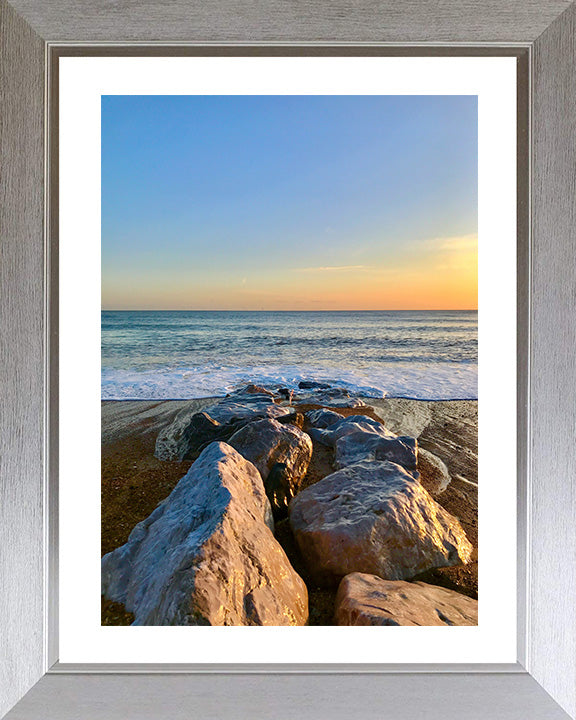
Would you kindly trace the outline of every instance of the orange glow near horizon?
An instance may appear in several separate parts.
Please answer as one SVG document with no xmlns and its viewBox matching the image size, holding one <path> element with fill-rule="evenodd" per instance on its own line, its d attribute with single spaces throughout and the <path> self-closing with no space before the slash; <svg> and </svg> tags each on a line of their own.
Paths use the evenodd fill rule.
<svg viewBox="0 0 576 720">
<path fill-rule="evenodd" d="M 109 272 L 103 284 L 103 309 L 134 310 L 381 310 L 476 310 L 478 300 L 478 282 L 477 235 L 468 235 L 463 237 L 437 238 L 411 244 L 389 256 L 364 258 L 312 267 L 306 266 L 226 269 L 191 267 L 165 273 L 159 268 L 153 275 L 134 269 L 128 276 L 123 268 L 121 283 Z"/>
</svg>

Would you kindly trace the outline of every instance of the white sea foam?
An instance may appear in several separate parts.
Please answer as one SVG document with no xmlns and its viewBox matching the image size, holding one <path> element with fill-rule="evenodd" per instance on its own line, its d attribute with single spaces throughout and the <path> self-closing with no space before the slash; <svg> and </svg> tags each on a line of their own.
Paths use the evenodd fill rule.
<svg viewBox="0 0 576 720">
<path fill-rule="evenodd" d="M 465 399 L 477 399 L 477 363 L 431 363 L 399 362 L 383 364 L 376 370 L 372 367 L 364 373 L 361 369 L 350 370 L 338 369 L 337 374 L 315 367 L 258 365 L 240 368 L 213 364 L 207 366 L 158 369 L 141 371 L 105 368 L 102 372 L 102 399 L 186 399 L 222 396 L 248 382 L 271 387 L 285 387 L 296 390 L 301 380 L 315 380 L 348 389 L 352 394 L 367 397 L 381 397 L 385 396 L 432 400 Z"/>
</svg>

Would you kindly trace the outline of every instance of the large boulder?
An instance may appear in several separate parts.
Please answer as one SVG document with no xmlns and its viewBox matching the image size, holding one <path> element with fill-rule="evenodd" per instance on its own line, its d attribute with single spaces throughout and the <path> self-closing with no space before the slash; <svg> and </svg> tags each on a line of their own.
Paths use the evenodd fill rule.
<svg viewBox="0 0 576 720">
<path fill-rule="evenodd" d="M 213 443 L 205 449 L 170 495 L 149 517 L 134 528 L 126 544 L 102 558 L 102 594 L 110 600 L 123 603 L 128 611 L 135 615 L 134 625 L 305 625 L 308 617 L 307 592 L 305 584 L 294 570 L 272 532 L 273 523 L 269 504 L 260 475 L 255 467 L 231 447 L 223 443 Z"/>
<path fill-rule="evenodd" d="M 193 460 L 202 449 L 214 441 L 226 441 L 239 429 L 251 421 L 269 417 L 274 418 L 290 414 L 290 409 L 276 405 L 273 398 L 267 391 L 261 392 L 257 386 L 248 386 L 248 388 L 234 393 L 207 407 L 200 414 L 184 408 L 167 427 L 160 432 L 156 440 L 155 455 L 159 460 Z"/>
<path fill-rule="evenodd" d="M 397 464 L 387 461 L 365 461 L 344 468 L 301 491 L 290 503 L 290 524 L 307 565 L 319 584 L 333 584 L 349 573 L 356 572 L 371 573 L 390 580 L 408 579 L 427 569 L 469 562 L 473 549 L 458 521 L 434 501 L 417 479 Z"/>
<path fill-rule="evenodd" d="M 306 412 L 306 417 L 309 423 L 313 428 L 324 429 L 328 428 L 332 426 L 343 419 L 340 414 L 331 410 L 322 408 Z"/>
<path fill-rule="evenodd" d="M 446 464 L 437 456 L 430 452 L 420 447 L 418 448 L 417 467 L 420 474 L 420 482 L 432 496 L 436 496 L 442 494 L 447 488 L 451 482 L 451 478 Z"/>
<path fill-rule="evenodd" d="M 384 437 L 390 437 L 395 438 L 396 436 L 385 428 L 385 426 L 379 421 L 364 415 L 353 415 L 346 417 L 341 417 L 336 421 L 328 425 L 323 428 L 317 427 L 311 429 L 310 434 L 313 439 L 321 443 L 330 447 L 335 447 L 338 440 L 347 435 L 354 433 L 362 432 L 375 434 Z M 322 420 L 327 420 L 326 416 L 322 416 Z"/>
<path fill-rule="evenodd" d="M 291 476 L 296 489 L 299 485 L 306 472 L 312 455 L 312 443 L 309 436 L 296 426 L 282 424 L 273 419 L 264 419 L 250 423 L 235 433 L 229 440 L 229 445 L 234 448 L 244 457 L 256 466 L 265 482 L 273 465 L 284 462 Z"/>
<path fill-rule="evenodd" d="M 239 391 L 231 394 L 217 403 L 207 408 L 206 412 L 214 419 L 222 424 L 243 420 L 249 422 L 257 419 L 269 417 L 271 418 L 291 413 L 289 408 L 281 406 L 275 403 L 273 396 L 267 393 L 247 392 Z"/>
<path fill-rule="evenodd" d="M 373 432 L 358 431 L 342 436 L 336 441 L 335 450 L 335 467 L 339 469 L 362 461 L 379 460 L 388 460 L 398 464 L 407 470 L 415 471 L 417 466 L 417 455 L 418 451 L 417 442 L 414 438 L 408 437 L 381 436 Z"/>
<path fill-rule="evenodd" d="M 326 410 L 317 410 L 306 414 L 311 425 L 310 434 L 313 439 L 325 445 L 335 448 L 335 467 L 339 469 L 362 461 L 379 460 L 390 460 L 411 471 L 416 471 L 418 446 L 415 438 L 405 436 L 399 437 L 392 433 L 379 421 L 364 415 L 354 415 L 344 418 L 336 413 Z"/>
<path fill-rule="evenodd" d="M 353 573 L 343 578 L 338 589 L 335 605 L 335 621 L 337 625 L 358 626 L 469 626 L 478 624 L 478 601 L 450 590 L 420 582 L 391 581 L 382 579 L 374 575 L 359 573 Z"/>
</svg>

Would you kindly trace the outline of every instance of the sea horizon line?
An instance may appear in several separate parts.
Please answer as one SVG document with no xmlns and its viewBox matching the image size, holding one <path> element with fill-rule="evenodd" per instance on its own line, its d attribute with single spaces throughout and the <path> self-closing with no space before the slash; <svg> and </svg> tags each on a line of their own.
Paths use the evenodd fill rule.
<svg viewBox="0 0 576 720">
<path fill-rule="evenodd" d="M 247 313 L 245 312 L 262 313 L 290 313 L 299 312 L 303 313 L 307 312 L 314 313 L 322 312 L 331 313 L 348 313 L 353 312 L 357 313 L 394 312 L 478 312 L 478 308 L 439 308 L 429 309 L 423 308 L 401 309 L 364 309 L 360 310 L 356 309 L 284 309 L 212 309 L 176 308 L 172 309 L 168 308 L 101 308 L 101 312 L 204 312 L 209 313 L 228 312 Z"/>
</svg>

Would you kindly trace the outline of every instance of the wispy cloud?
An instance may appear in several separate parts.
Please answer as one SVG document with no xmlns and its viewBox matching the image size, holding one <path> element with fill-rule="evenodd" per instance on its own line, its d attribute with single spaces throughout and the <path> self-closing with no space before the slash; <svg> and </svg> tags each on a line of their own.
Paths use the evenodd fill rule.
<svg viewBox="0 0 576 720">
<path fill-rule="evenodd" d="M 476 251 L 478 247 L 478 238 L 477 234 L 469 234 L 471 235 L 446 237 L 434 237 L 421 240 L 414 243 L 415 248 L 429 249 L 438 252 L 453 252 Z"/>
<path fill-rule="evenodd" d="M 478 254 L 478 239 L 477 234 L 457 237 L 442 238 L 434 240 L 435 248 L 436 262 L 435 267 L 436 271 L 447 271 L 455 273 L 459 273 L 467 271 L 473 271 L 477 272 Z"/>
<path fill-rule="evenodd" d="M 301 272 L 311 273 L 334 272 L 364 271 L 370 269 L 366 266 L 362 265 L 347 265 L 345 266 L 324 266 L 314 267 L 300 268 L 296 268 L 296 271 Z"/>
<path fill-rule="evenodd" d="M 478 239 L 477 235 L 467 235 L 467 236 L 444 238 L 436 241 L 440 250 L 447 251 L 473 251 L 478 249 Z"/>
</svg>

